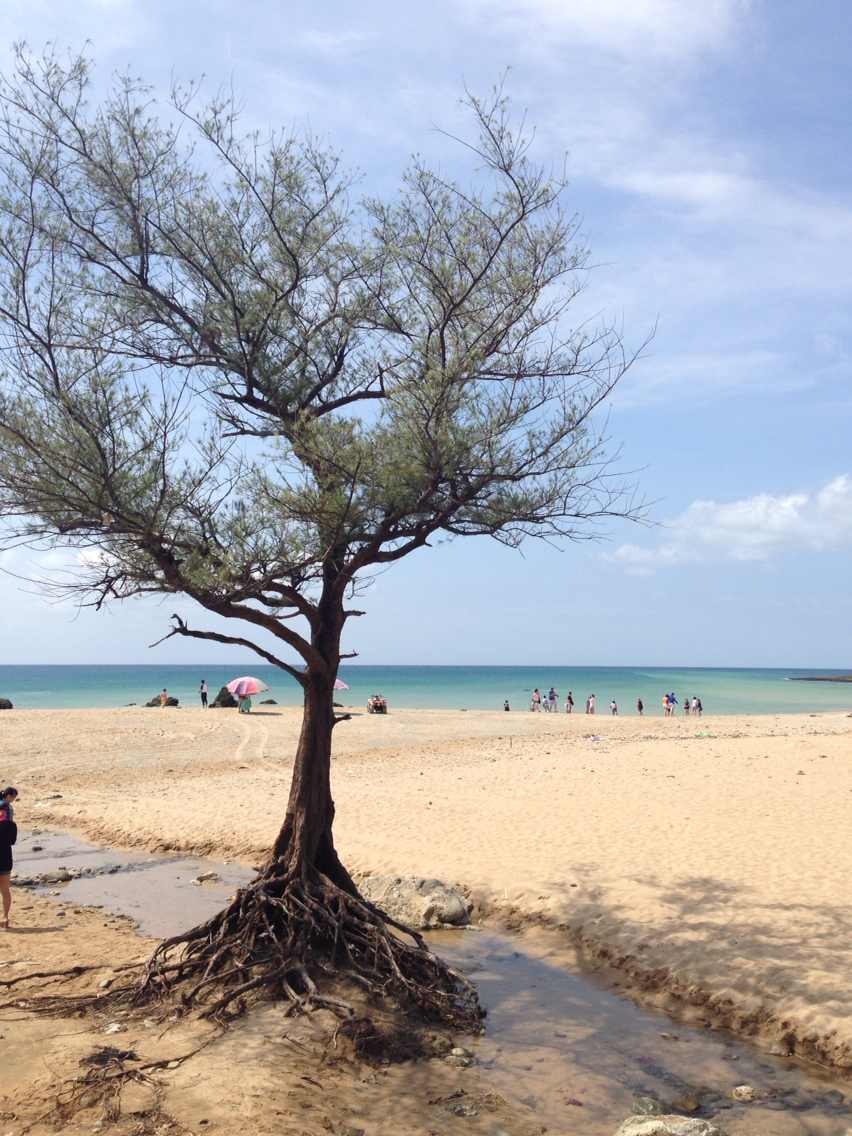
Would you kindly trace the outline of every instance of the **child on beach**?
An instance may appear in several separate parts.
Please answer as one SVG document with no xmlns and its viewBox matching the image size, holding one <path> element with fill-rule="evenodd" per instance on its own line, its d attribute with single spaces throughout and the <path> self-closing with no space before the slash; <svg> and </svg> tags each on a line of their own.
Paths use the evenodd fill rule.
<svg viewBox="0 0 852 1136">
<path fill-rule="evenodd" d="M 2 899 L 2 927 L 9 929 L 9 914 L 12 900 L 10 878 L 13 865 L 12 847 L 17 841 L 17 827 L 14 820 L 13 802 L 18 798 L 18 790 L 10 786 L 0 791 L 0 899 Z"/>
<path fill-rule="evenodd" d="M 636 705 L 637 711 L 640 716 L 643 716 L 644 708 L 643 700 L 638 697 Z"/>
<path fill-rule="evenodd" d="M 613 698 L 610 703 L 610 711 L 613 716 L 617 716 L 618 712 L 618 707 L 616 702 Z"/>
<path fill-rule="evenodd" d="M 570 715 L 573 711 L 574 702 L 572 693 L 569 689 L 565 702 L 565 712 Z"/>
</svg>

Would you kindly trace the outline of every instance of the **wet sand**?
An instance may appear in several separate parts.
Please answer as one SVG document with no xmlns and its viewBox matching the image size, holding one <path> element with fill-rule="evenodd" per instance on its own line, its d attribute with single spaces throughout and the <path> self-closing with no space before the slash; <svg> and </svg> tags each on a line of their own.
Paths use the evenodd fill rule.
<svg viewBox="0 0 852 1136">
<path fill-rule="evenodd" d="M 484 908 L 524 922 L 541 919 L 581 943 L 586 956 L 617 967 L 635 991 L 662 1004 L 674 998 L 702 1008 L 708 1018 L 777 1049 L 852 1070 L 852 848 L 848 820 L 852 782 L 852 719 L 842 714 L 672 720 L 481 712 L 401 711 L 384 718 L 361 715 L 337 728 L 334 774 L 338 845 L 346 862 L 356 870 L 444 877 L 471 887 Z M 130 709 L 115 711 L 26 711 L 0 715 L 6 776 L 23 790 L 17 816 L 22 825 L 49 822 L 116 845 L 214 855 L 251 863 L 267 849 L 283 813 L 300 715 L 285 708 L 241 718 L 229 711 Z"/>
<path fill-rule="evenodd" d="M 461 1075 L 440 1057 L 394 1068 L 354 1063 L 328 1039 L 329 1022 L 288 1022 L 278 1006 L 259 1007 L 221 1039 L 200 1022 L 161 1022 L 155 1005 L 132 1017 L 114 1011 L 48 1024 L 28 1010 L 26 997 L 53 984 L 14 979 L 47 967 L 58 952 L 65 965 L 100 961 L 100 969 L 70 982 L 84 990 L 112 979 L 117 965 L 150 950 L 153 940 L 141 941 L 117 914 L 130 916 L 138 929 L 169 935 L 214 913 L 223 903 L 224 878 L 240 874 L 232 866 L 171 856 L 142 855 L 97 848 L 60 833 L 43 832 L 20 847 L 22 869 L 47 882 L 53 910 L 26 893 L 21 894 L 22 930 L 0 938 L 0 954 L 14 947 L 17 935 L 39 934 L 34 955 L 0 968 L 0 988 L 11 979 L 14 1004 L 0 1011 L 0 1027 L 15 1037 L 11 1053 L 0 1044 L 8 1098 L 0 1103 L 3 1116 L 23 1123 L 44 1113 L 57 1096 L 57 1079 L 78 1076 L 107 1044 L 123 1055 L 124 1069 L 138 1069 L 147 1059 L 168 1062 L 205 1044 L 184 1066 L 149 1071 L 150 1079 L 129 1084 L 112 1104 L 108 1124 L 92 1101 L 78 1114 L 62 1118 L 63 1131 L 153 1132 L 230 1131 L 227 1109 L 264 1133 L 295 1113 L 301 1136 L 318 1132 L 448 1132 L 460 1123 L 466 1131 L 509 1134 L 582 1132 L 586 1136 L 609 1136 L 635 1108 L 722 1118 L 728 1136 L 834 1136 L 852 1113 L 852 1086 L 792 1059 L 765 1057 L 752 1047 L 707 1027 L 699 1013 L 678 1022 L 638 1008 L 609 985 L 619 976 L 590 974 L 559 932 L 536 930 L 510 934 L 481 929 L 431 932 L 432 946 L 475 979 L 488 1016 L 484 1035 L 454 1039 L 467 1047 L 472 1064 Z M 215 1079 L 228 1077 L 228 1063 L 239 1064 L 240 1077 L 229 1079 L 226 1094 L 215 1091 Z M 749 1084 L 753 1100 L 733 1100 L 734 1085 Z M 319 1075 L 325 1091 L 320 1099 L 309 1091 Z M 200 872 L 206 877 L 199 887 L 187 881 Z M 85 909 L 102 904 L 112 915 Z"/>
</svg>

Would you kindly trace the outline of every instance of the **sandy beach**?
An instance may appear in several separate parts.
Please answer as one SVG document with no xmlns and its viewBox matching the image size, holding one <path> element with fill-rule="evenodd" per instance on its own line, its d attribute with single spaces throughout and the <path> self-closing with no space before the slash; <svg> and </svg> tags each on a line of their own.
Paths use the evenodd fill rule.
<svg viewBox="0 0 852 1136">
<path fill-rule="evenodd" d="M 588 958 L 615 964 L 633 988 L 662 1003 L 676 997 L 767 1047 L 852 1070 L 852 899 L 852 849 L 848 821 L 852 790 L 852 718 L 842 715 L 683 719 L 674 720 L 419 710 L 372 718 L 360 713 L 336 729 L 334 776 L 337 844 L 348 866 L 360 872 L 436 876 L 468 887 L 485 910 L 520 921 L 544 920 L 580 942 Z M 0 715 L 5 779 L 22 789 L 17 816 L 23 827 L 49 824 L 114 845 L 194 852 L 252 863 L 266 851 L 283 814 L 300 714 L 285 707 L 240 717 L 231 711 L 128 709 L 117 711 L 26 711 Z"/>
</svg>

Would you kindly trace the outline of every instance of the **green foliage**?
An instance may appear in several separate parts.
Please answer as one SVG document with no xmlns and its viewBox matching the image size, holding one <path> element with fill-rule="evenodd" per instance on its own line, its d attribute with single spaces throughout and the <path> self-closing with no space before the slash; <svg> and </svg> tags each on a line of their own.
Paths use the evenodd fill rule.
<svg viewBox="0 0 852 1136">
<path fill-rule="evenodd" d="M 565 186 L 530 159 L 530 139 L 514 127 L 500 90 L 488 101 L 466 98 L 477 138 L 467 146 L 479 170 L 471 186 L 459 186 L 415 159 L 394 199 L 352 201 L 352 185 L 337 157 L 308 137 L 241 135 L 231 99 L 202 105 L 195 88 L 177 89 L 163 111 L 138 81 L 121 79 L 103 105 L 89 107 L 89 66 L 84 59 L 35 58 L 20 50 L 15 73 L 0 83 L 0 502 L 9 539 L 94 548 L 73 585 L 98 603 L 147 591 L 184 592 L 212 611 L 249 621 L 296 647 L 310 668 L 319 658 L 283 621 L 292 613 L 308 619 L 315 648 L 319 626 L 366 574 L 444 535 L 489 535 L 514 546 L 528 535 L 585 537 L 600 517 L 635 514 L 620 482 L 610 479 L 606 446 L 592 419 L 629 364 L 614 331 L 569 328 L 568 311 L 588 256 L 559 202 Z"/>
</svg>

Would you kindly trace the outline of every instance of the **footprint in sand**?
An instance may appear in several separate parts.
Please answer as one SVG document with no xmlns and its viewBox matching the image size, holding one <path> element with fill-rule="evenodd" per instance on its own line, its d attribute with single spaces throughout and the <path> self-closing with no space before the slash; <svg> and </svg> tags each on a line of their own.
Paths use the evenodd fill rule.
<svg viewBox="0 0 852 1136">
<path fill-rule="evenodd" d="M 269 737 L 269 728 L 257 722 L 257 730 L 253 729 L 254 722 L 247 720 L 242 723 L 243 729 L 243 735 L 233 755 L 234 764 L 238 764 L 242 759 L 248 744 L 253 734 L 258 737 L 254 766 L 268 769 L 275 772 L 281 772 L 280 767 L 264 757 L 266 745 Z"/>
</svg>

